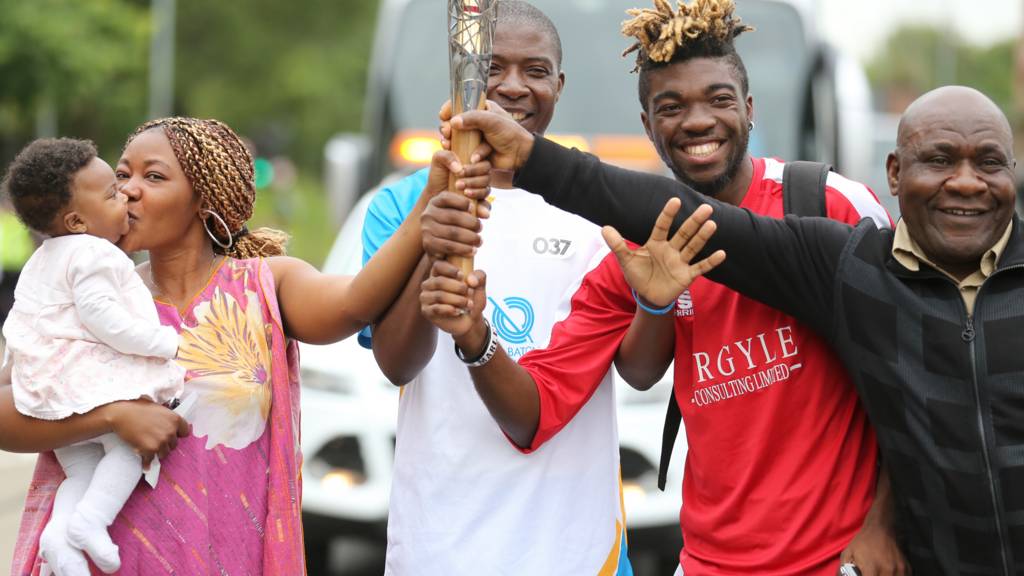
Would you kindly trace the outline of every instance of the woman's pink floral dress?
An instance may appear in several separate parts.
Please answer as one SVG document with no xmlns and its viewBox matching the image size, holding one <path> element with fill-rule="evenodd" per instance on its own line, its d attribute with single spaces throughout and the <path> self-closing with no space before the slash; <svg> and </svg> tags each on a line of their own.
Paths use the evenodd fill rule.
<svg viewBox="0 0 1024 576">
<path fill-rule="evenodd" d="M 300 575 L 305 574 L 300 507 L 299 388 L 297 347 L 284 336 L 272 273 L 263 259 L 241 260 L 225 259 L 189 307 L 179 312 L 173 305 L 156 301 L 160 321 L 183 334 L 178 361 L 187 371 L 184 397 L 194 396 L 196 404 L 188 417 L 193 430 L 162 463 L 157 488 L 141 482 L 109 531 L 120 547 L 123 575 Z M 38 554 L 39 536 L 49 516 L 55 491 L 64 476 L 52 453 L 40 455 L 26 503 L 11 573 L 20 576 L 37 575 L 41 569 Z"/>
</svg>

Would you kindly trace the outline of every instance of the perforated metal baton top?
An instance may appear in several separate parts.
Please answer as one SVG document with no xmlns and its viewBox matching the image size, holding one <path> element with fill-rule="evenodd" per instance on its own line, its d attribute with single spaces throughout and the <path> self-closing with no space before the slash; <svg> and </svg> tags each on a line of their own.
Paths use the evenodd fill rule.
<svg viewBox="0 0 1024 576">
<path fill-rule="evenodd" d="M 448 17 L 451 93 L 453 112 L 457 114 L 465 111 L 479 108 L 486 95 L 487 82 L 492 54 L 493 35 L 497 14 L 497 5 L 500 0 L 448 0 Z"/>
</svg>

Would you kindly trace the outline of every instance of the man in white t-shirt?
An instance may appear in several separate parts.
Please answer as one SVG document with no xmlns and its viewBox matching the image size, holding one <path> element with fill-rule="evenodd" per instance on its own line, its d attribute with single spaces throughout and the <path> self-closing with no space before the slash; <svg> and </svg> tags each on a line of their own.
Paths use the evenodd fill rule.
<svg viewBox="0 0 1024 576">
<path fill-rule="evenodd" d="M 446 575 L 475 574 L 544 575 L 633 574 L 628 560 L 619 482 L 619 462 L 614 390 L 608 374 L 591 399 L 559 433 L 535 450 L 521 449 L 509 441 L 476 393 L 464 359 L 457 357 L 452 337 L 435 329 L 420 313 L 420 284 L 428 275 L 431 261 L 426 256 L 391 310 L 359 340 L 370 345 L 381 368 L 391 381 L 403 387 L 399 410 L 393 483 L 389 511 L 386 574 Z M 474 265 L 490 271 L 486 315 L 504 349 L 514 358 L 546 345 L 552 325 L 569 314 L 569 300 L 585 274 L 608 254 L 598 228 L 577 217 L 550 207 L 537 197 L 511 187 L 511 173 L 492 176 L 492 214 Z M 523 1 L 501 1 L 487 94 L 531 132 L 544 133 L 566 78 L 561 70 L 561 44 L 555 27 L 543 13 Z M 395 231 L 424 187 L 425 170 L 380 191 L 371 203 L 364 227 L 364 258 L 368 259 Z M 460 195 L 446 193 L 440 204 L 466 202 Z M 435 210 L 424 213 L 424 226 L 430 228 Z"/>
</svg>

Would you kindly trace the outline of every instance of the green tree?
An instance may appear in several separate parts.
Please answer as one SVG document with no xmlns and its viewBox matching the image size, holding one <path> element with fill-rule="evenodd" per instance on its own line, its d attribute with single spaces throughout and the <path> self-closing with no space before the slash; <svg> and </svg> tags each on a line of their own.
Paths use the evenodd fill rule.
<svg viewBox="0 0 1024 576">
<path fill-rule="evenodd" d="M 200 0 L 178 0 L 176 98 L 180 113 L 197 116 L 217 117 L 252 139 L 262 154 L 289 154 L 304 170 L 318 173 L 324 146 L 331 135 L 342 130 L 357 130 L 361 127 L 362 104 L 377 1 L 341 2 L 334 0 L 308 0 L 300 4 L 275 0 L 250 0 L 244 3 Z"/>
<path fill-rule="evenodd" d="M 977 46 L 967 43 L 957 36 L 936 28 L 918 25 L 910 25 L 895 30 L 868 64 L 867 71 L 873 87 L 882 100 L 883 107 L 892 112 L 900 112 L 911 99 L 939 85 L 952 83 L 971 86 L 987 94 L 1010 116 L 1013 112 L 1013 79 L 1015 39 L 1007 39 L 988 46 Z"/>
<path fill-rule="evenodd" d="M 269 157 L 284 156 L 294 161 L 299 173 L 294 183 L 260 190 L 252 226 L 266 225 L 282 228 L 293 235 L 288 252 L 319 265 L 333 241 L 334 233 L 320 179 L 324 147 L 329 137 L 340 131 L 359 131 L 377 5 L 377 1 L 307 0 L 299 4 L 274 0 L 249 0 L 243 3 L 200 0 L 178 0 L 175 96 L 177 114 L 222 119 L 253 143 L 258 154 Z"/>
<path fill-rule="evenodd" d="M 4 164 L 29 140 L 37 135 L 41 118 L 61 135 L 92 138 L 106 155 L 117 150 L 129 129 L 141 120 L 145 112 L 147 50 L 149 34 L 148 10 L 143 2 L 127 0 L 31 0 L 0 0 L 0 103 L 0 159 Z"/>
</svg>

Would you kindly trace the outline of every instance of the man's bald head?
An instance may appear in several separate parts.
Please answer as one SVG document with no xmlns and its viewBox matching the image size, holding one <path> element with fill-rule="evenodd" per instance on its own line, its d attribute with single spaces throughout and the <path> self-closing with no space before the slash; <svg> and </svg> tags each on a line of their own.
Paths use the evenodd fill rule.
<svg viewBox="0 0 1024 576">
<path fill-rule="evenodd" d="M 909 134 L 919 129 L 922 123 L 930 123 L 943 118 L 974 116 L 978 115 L 987 117 L 1004 128 L 1008 147 L 1012 151 L 1012 131 L 1008 120 L 1000 108 L 985 94 L 973 88 L 964 86 L 944 86 L 932 90 L 920 96 L 908 106 L 900 118 L 897 136 L 897 147 L 905 146 Z"/>
</svg>

